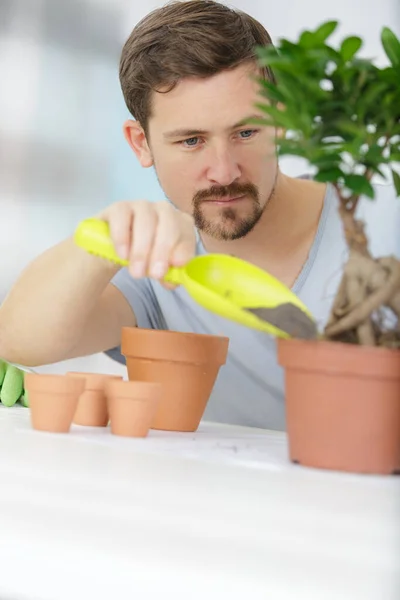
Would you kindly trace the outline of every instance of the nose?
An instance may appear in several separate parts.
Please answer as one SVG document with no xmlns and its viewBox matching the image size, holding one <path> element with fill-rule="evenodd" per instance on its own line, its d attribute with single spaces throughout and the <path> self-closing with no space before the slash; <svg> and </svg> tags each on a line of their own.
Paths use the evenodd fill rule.
<svg viewBox="0 0 400 600">
<path fill-rule="evenodd" d="M 208 157 L 209 165 L 208 163 L 207 176 L 208 180 L 214 185 L 226 186 L 239 178 L 242 172 L 236 159 L 232 147 L 231 149 L 227 143 L 214 148 L 210 152 Z"/>
</svg>

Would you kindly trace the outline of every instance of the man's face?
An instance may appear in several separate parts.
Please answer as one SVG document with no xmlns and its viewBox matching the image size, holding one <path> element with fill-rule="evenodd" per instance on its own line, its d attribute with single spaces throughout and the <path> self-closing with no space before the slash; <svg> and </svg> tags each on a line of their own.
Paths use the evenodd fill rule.
<svg viewBox="0 0 400 600">
<path fill-rule="evenodd" d="M 259 85 L 250 77 L 256 74 L 255 66 L 243 65 L 231 71 L 226 71 L 206 79 L 190 78 L 181 81 L 171 92 L 153 94 L 152 114 L 148 126 L 149 149 L 161 187 L 166 195 L 177 208 L 193 215 L 198 229 L 218 240 L 232 240 L 245 236 L 259 220 L 273 190 L 277 167 L 274 133 L 273 129 L 242 123 L 251 116 L 262 116 L 254 106 L 258 100 Z"/>
</svg>

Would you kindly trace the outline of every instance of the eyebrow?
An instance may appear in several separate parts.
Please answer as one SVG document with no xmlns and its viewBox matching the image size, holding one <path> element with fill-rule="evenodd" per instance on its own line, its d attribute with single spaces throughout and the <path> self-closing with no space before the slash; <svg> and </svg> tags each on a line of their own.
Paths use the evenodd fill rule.
<svg viewBox="0 0 400 600">
<path fill-rule="evenodd" d="M 209 133 L 208 131 L 200 129 L 191 129 L 183 128 L 170 131 L 163 134 L 164 139 L 182 138 L 186 138 L 195 137 L 201 135 L 205 135 Z M 248 123 L 245 123 L 250 119 L 260 119 L 260 115 L 253 114 L 245 118 L 233 125 L 230 129 L 232 130 L 237 128 Z"/>
</svg>

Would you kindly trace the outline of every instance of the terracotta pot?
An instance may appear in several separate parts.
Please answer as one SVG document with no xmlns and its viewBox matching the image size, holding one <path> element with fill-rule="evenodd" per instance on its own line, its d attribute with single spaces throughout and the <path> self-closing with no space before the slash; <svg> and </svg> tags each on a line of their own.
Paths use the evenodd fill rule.
<svg viewBox="0 0 400 600">
<path fill-rule="evenodd" d="M 161 395 L 161 385 L 154 383 L 109 380 L 106 384 L 106 391 L 111 424 L 111 432 L 116 435 L 130 437 L 146 437 L 155 415 Z"/>
<path fill-rule="evenodd" d="M 287 428 L 291 460 L 306 466 L 357 473 L 388 474 L 400 471 L 400 351 L 387 349 L 321 341 L 278 340 L 278 361 L 285 369 Z"/>
<path fill-rule="evenodd" d="M 162 383 L 162 397 L 153 423 L 152 428 L 172 431 L 193 432 L 198 428 L 220 368 L 226 361 L 229 342 L 229 338 L 208 335 L 136 328 L 123 328 L 122 333 L 121 351 L 126 358 L 129 380 L 156 382 Z"/>
<path fill-rule="evenodd" d="M 79 398 L 78 405 L 73 418 L 73 423 L 85 426 L 92 426 L 103 427 L 107 426 L 109 419 L 105 389 L 106 382 L 110 379 L 122 380 L 122 376 L 96 373 L 88 373 L 70 372 L 66 375 L 73 377 L 84 377 L 86 382 L 84 391 Z"/>
<path fill-rule="evenodd" d="M 67 433 L 70 429 L 72 421 L 78 402 L 78 398 L 83 391 L 85 386 L 85 378 L 74 378 L 61 375 L 30 373 L 25 373 L 25 387 L 29 396 L 29 405 L 32 427 L 38 430 L 63 433 Z"/>
</svg>

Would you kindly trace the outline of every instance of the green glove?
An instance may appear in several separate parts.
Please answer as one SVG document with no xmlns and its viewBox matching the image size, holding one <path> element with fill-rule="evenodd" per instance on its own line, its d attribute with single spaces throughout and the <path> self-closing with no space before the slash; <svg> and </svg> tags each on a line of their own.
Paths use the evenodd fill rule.
<svg viewBox="0 0 400 600">
<path fill-rule="evenodd" d="M 24 392 L 21 397 L 20 399 L 21 405 L 25 407 L 29 407 L 29 403 L 28 394 L 27 390 L 24 390 Z"/>
<path fill-rule="evenodd" d="M 8 407 L 15 405 L 17 401 L 23 397 L 24 387 L 24 372 L 18 368 L 3 361 L 0 361 L 0 400 L 2 404 Z M 27 401 L 25 398 L 23 402 Z"/>
<path fill-rule="evenodd" d="M 7 367 L 7 364 L 3 361 L 0 360 L 0 388 L 1 388 L 5 375 Z"/>
</svg>

